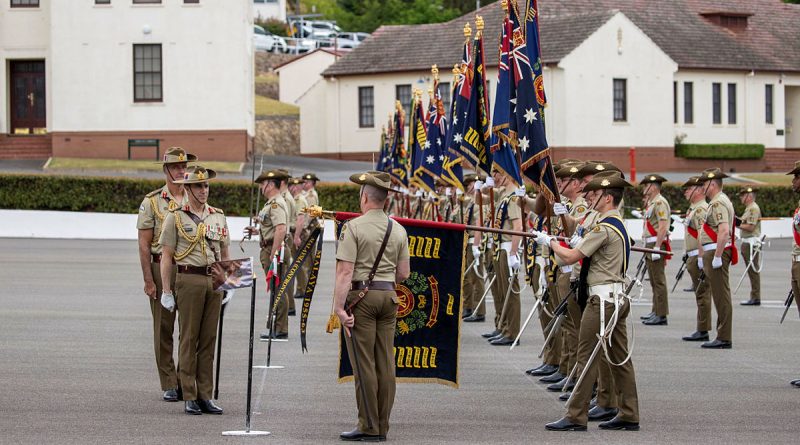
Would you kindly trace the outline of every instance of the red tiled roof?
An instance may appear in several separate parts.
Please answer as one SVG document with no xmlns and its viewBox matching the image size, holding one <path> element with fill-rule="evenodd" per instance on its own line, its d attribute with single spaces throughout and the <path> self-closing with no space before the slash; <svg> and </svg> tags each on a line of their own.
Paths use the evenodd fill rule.
<svg viewBox="0 0 800 445">
<path fill-rule="evenodd" d="M 627 16 L 683 69 L 710 69 L 800 72 L 800 5 L 785 4 L 780 0 L 541 0 L 539 4 L 542 58 L 545 63 L 557 63 L 579 45 L 619 10 Z M 462 28 L 467 21 L 474 22 L 475 12 L 446 23 L 381 27 L 365 42 L 324 71 L 323 76 L 340 76 L 375 73 L 427 70 L 434 63 L 442 69 L 460 61 L 463 39 Z M 484 33 L 487 65 L 496 66 L 502 11 L 498 2 L 481 8 L 477 13 L 483 16 L 486 26 Z M 737 32 L 712 23 L 700 14 L 709 12 L 749 14 L 747 28 Z M 436 44 L 431 44 L 432 39 L 438 39 Z"/>
</svg>

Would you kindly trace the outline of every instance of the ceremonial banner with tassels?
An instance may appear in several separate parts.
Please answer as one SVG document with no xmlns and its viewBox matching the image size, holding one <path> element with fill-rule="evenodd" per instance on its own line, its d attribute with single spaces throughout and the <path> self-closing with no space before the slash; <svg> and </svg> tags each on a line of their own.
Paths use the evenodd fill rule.
<svg viewBox="0 0 800 445">
<path fill-rule="evenodd" d="M 482 28 L 484 23 L 478 16 L 478 29 L 474 43 L 474 54 L 472 68 L 472 73 L 466 76 L 473 81 L 470 90 L 470 95 L 462 130 L 460 134 L 457 133 L 454 137 L 462 138 L 460 150 L 475 167 L 487 174 L 491 173 L 492 155 L 489 150 L 490 140 L 490 128 L 489 101 L 486 83 L 486 70 L 484 60 Z"/>
<path fill-rule="evenodd" d="M 394 340 L 394 351 L 397 381 L 412 383 L 438 383 L 453 387 L 459 387 L 458 359 L 459 355 L 461 311 L 461 289 L 463 273 L 463 255 L 466 245 L 466 238 L 463 225 L 419 221 L 399 218 L 394 218 L 407 232 L 409 245 L 411 277 L 397 285 L 396 292 L 399 301 Z M 352 368 L 342 334 L 340 330 L 340 341 L 339 382 L 352 380 Z M 336 220 L 345 221 L 360 215 L 340 212 L 336 214 Z"/>
<path fill-rule="evenodd" d="M 315 232 L 317 233 L 316 238 L 316 249 L 314 254 L 312 266 L 306 286 L 301 310 L 300 325 L 301 348 L 303 352 L 307 352 L 306 331 L 310 307 L 317 282 L 320 266 L 323 243 L 323 231 L 321 227 L 317 227 L 308 239 L 313 241 Z"/>
<path fill-rule="evenodd" d="M 297 273 L 303 265 L 307 258 L 310 258 L 309 254 L 321 238 L 321 228 L 317 227 L 312 231 L 310 235 L 300 247 L 295 257 L 277 291 L 272 310 L 276 312 L 279 302 L 284 298 L 294 298 L 286 295 L 290 284 L 295 280 Z M 303 305 L 303 312 L 301 318 L 301 347 L 305 353 L 306 348 L 304 332 L 304 326 L 308 316 L 306 304 L 310 305 L 311 300 L 313 296 L 313 286 L 309 295 L 307 287 Z M 312 268 L 312 274 L 309 278 L 309 284 L 312 280 L 312 276 L 316 283 L 316 274 L 318 271 L 318 263 L 315 272 Z M 318 246 L 317 255 L 321 252 L 321 246 Z M 315 263 L 319 259 L 315 256 Z"/>
</svg>

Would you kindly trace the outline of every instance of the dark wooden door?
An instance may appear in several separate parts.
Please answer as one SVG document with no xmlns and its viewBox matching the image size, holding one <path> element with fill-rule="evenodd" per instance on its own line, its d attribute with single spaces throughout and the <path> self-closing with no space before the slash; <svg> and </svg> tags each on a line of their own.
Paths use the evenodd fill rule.
<svg viewBox="0 0 800 445">
<path fill-rule="evenodd" d="M 45 67 L 44 61 L 10 61 L 11 133 L 16 134 L 27 134 L 42 133 L 46 131 L 46 112 Z"/>
</svg>

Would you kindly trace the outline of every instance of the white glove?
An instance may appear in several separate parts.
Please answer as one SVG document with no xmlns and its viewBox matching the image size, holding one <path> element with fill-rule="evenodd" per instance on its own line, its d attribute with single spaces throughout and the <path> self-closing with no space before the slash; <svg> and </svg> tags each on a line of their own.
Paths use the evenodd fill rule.
<svg viewBox="0 0 800 445">
<path fill-rule="evenodd" d="M 535 240 L 536 240 L 537 244 L 541 245 L 542 246 L 549 246 L 551 241 L 555 238 L 543 232 L 537 232 Z"/>
<path fill-rule="evenodd" d="M 476 191 L 480 191 L 482 188 L 484 183 L 480 180 L 476 180 L 475 183 L 474 188 Z"/>
<path fill-rule="evenodd" d="M 553 208 L 555 215 L 559 216 L 568 214 L 568 210 L 567 207 L 562 203 L 558 202 L 553 204 Z"/>
<path fill-rule="evenodd" d="M 722 259 L 721 257 L 714 256 L 713 260 L 712 261 L 712 266 L 714 269 L 718 269 L 722 267 L 723 264 Z"/>
<path fill-rule="evenodd" d="M 702 270 L 704 268 L 703 264 L 703 260 L 702 256 L 698 255 L 698 263 L 697 261 L 698 268 Z"/>
<path fill-rule="evenodd" d="M 637 210 L 631 210 L 631 214 L 636 218 L 641 219 L 643 218 L 643 215 L 641 211 Z"/>
<path fill-rule="evenodd" d="M 481 256 L 480 253 L 480 249 L 478 246 L 474 245 L 472 245 L 472 253 L 474 258 L 478 258 Z"/>
<path fill-rule="evenodd" d="M 515 272 L 520 268 L 520 264 L 519 257 L 515 254 L 509 254 L 508 257 L 508 265 L 511 270 L 511 271 Z"/>
<path fill-rule="evenodd" d="M 520 187 L 520 188 L 515 190 L 515 192 L 514 192 L 517 197 L 524 197 L 526 194 L 526 190 L 524 187 Z"/>
<path fill-rule="evenodd" d="M 582 239 L 576 232 L 570 239 L 569 244 L 571 248 L 574 248 Z"/>
<path fill-rule="evenodd" d="M 230 290 L 226 290 L 225 289 L 223 298 L 220 304 L 224 305 L 228 303 L 233 297 L 235 290 L 231 289 Z"/>
<path fill-rule="evenodd" d="M 651 260 L 654 261 L 659 261 L 661 259 L 661 255 L 660 254 L 652 253 L 651 256 Z"/>
<path fill-rule="evenodd" d="M 456 188 L 456 196 L 460 196 L 464 194 L 465 193 L 460 190 L 461 189 Z"/>
<path fill-rule="evenodd" d="M 423 196 L 423 192 L 421 190 L 417 190 L 415 194 L 415 197 L 421 197 Z"/>
<path fill-rule="evenodd" d="M 452 194 L 452 189 L 448 187 L 447 189 L 446 187 L 445 194 L 447 196 L 451 196 Z"/>
<path fill-rule="evenodd" d="M 495 185 L 495 183 L 493 177 L 490 176 L 486 178 L 485 185 L 488 187 L 494 187 Z"/>
<path fill-rule="evenodd" d="M 164 308 L 170 312 L 174 312 L 176 304 L 175 299 L 172 293 L 168 293 L 162 292 L 161 298 L 160 300 L 161 304 Z"/>
</svg>

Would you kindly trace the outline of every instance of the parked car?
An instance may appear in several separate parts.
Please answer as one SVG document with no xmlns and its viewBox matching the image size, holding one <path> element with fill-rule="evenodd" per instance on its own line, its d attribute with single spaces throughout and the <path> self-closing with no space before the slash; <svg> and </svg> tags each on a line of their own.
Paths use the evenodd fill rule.
<svg viewBox="0 0 800 445">
<path fill-rule="evenodd" d="M 275 52 L 286 53 L 289 48 L 285 39 L 279 36 L 272 34 L 259 25 L 254 25 L 254 30 L 253 41 L 255 49 L 259 51 Z"/>
<path fill-rule="evenodd" d="M 370 35 L 366 33 L 356 32 L 343 32 L 338 34 L 335 38 L 337 49 L 353 49 L 358 46 L 359 46 L 361 42 Z M 335 44 L 331 41 L 330 46 L 332 46 Z"/>
<path fill-rule="evenodd" d="M 341 32 L 341 28 L 334 23 L 329 21 L 314 21 L 309 23 L 312 29 L 311 37 L 317 39 L 329 39 L 335 37 L 337 33 Z"/>
<path fill-rule="evenodd" d="M 289 38 L 288 41 L 287 52 L 292 53 L 303 53 L 311 51 L 319 47 L 320 43 L 319 41 L 307 38 Z"/>
</svg>

